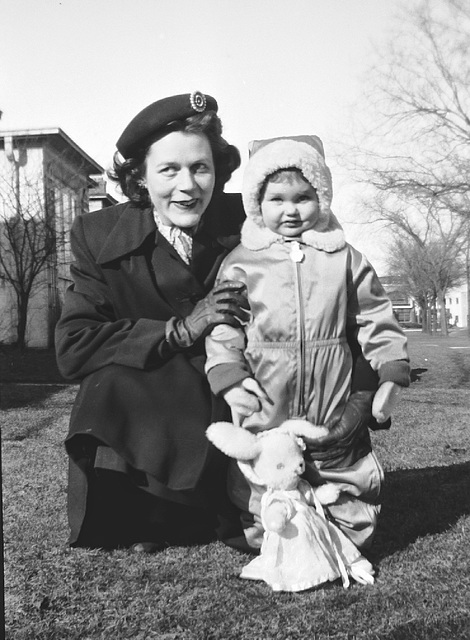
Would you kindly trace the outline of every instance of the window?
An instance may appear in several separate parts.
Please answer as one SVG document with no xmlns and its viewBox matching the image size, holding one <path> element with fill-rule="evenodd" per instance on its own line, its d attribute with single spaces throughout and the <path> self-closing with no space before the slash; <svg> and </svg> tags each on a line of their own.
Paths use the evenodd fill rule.
<svg viewBox="0 0 470 640">
<path fill-rule="evenodd" d="M 72 261 L 72 256 L 70 244 L 70 229 L 75 215 L 78 208 L 78 196 L 76 192 L 69 187 L 55 181 L 53 189 L 54 209 L 57 237 L 57 254 L 58 276 L 64 278 L 68 278 L 70 264 Z"/>
</svg>

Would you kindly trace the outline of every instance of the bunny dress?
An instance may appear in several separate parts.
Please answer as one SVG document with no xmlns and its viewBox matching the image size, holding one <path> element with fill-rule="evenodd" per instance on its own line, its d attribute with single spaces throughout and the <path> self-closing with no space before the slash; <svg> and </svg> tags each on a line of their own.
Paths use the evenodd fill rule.
<svg viewBox="0 0 470 640">
<path fill-rule="evenodd" d="M 303 591 L 341 578 L 346 589 L 349 585 L 349 574 L 360 583 L 373 583 L 373 567 L 361 554 L 353 543 L 332 523 L 325 518 L 323 508 L 311 486 L 305 480 L 300 480 L 296 490 L 278 490 L 268 489 L 261 499 L 261 516 L 265 531 L 260 554 L 241 570 L 240 578 L 265 581 L 275 591 Z M 277 501 L 287 506 L 287 524 L 281 532 L 269 531 L 266 519 L 266 510 Z"/>
</svg>

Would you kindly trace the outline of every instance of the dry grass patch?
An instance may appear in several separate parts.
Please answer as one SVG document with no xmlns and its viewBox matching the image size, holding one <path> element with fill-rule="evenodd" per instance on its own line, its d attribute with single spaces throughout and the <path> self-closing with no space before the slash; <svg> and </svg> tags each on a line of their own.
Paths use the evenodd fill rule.
<svg viewBox="0 0 470 640">
<path fill-rule="evenodd" d="M 376 542 L 369 555 L 379 572 L 374 587 L 355 585 L 345 592 L 339 583 L 300 594 L 274 593 L 263 583 L 242 581 L 236 576 L 249 557 L 219 544 L 172 548 L 151 556 L 135 556 L 126 551 L 107 552 L 69 549 L 66 545 L 66 460 L 63 444 L 76 387 L 40 387 L 3 385 L 1 420 L 3 443 L 7 639 L 16 640 L 103 640 L 154 640 L 362 640 L 467 640 L 470 636 L 469 602 L 470 584 L 470 439 L 469 419 L 470 391 L 462 382 L 470 369 L 470 349 L 453 350 L 456 338 L 450 338 L 433 348 L 419 336 L 410 338 L 414 369 L 427 369 L 405 394 L 390 431 L 373 434 L 376 450 L 386 469 L 383 510 Z"/>
</svg>

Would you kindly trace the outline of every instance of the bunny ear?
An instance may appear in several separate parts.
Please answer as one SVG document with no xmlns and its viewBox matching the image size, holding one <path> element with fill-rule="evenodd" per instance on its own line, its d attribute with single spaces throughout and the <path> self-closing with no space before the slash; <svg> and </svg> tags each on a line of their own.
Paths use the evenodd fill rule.
<svg viewBox="0 0 470 640">
<path fill-rule="evenodd" d="M 218 422 L 210 425 L 206 431 L 207 438 L 221 451 L 230 457 L 240 460 L 251 460 L 255 458 L 259 455 L 261 448 L 258 438 L 250 432 L 244 429 L 227 422 Z"/>
<path fill-rule="evenodd" d="M 326 436 L 329 432 L 326 427 L 314 425 L 306 420 L 300 419 L 291 419 L 286 421 L 278 428 L 280 431 L 288 433 L 294 436 L 298 436 L 312 440 L 316 440 Z"/>
</svg>

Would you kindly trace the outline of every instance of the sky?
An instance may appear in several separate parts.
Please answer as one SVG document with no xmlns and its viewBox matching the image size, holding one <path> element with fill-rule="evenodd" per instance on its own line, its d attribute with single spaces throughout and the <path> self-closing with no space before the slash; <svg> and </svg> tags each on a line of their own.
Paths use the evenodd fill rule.
<svg viewBox="0 0 470 640">
<path fill-rule="evenodd" d="M 242 165 L 226 189 L 239 192 L 249 140 L 283 135 L 316 134 L 323 139 L 334 182 L 333 209 L 342 222 L 351 221 L 348 198 L 349 179 L 328 155 L 329 146 L 350 132 L 356 106 L 360 104 L 364 82 L 379 43 L 388 40 L 400 0 L 0 0 L 2 31 L 0 39 L 0 130 L 58 127 L 106 170 L 111 164 L 117 138 L 133 116 L 145 106 L 165 96 L 198 90 L 216 97 L 226 139 L 241 150 Z M 377 241 L 370 230 L 346 223 L 347 238 L 374 261 L 382 260 Z"/>
</svg>

